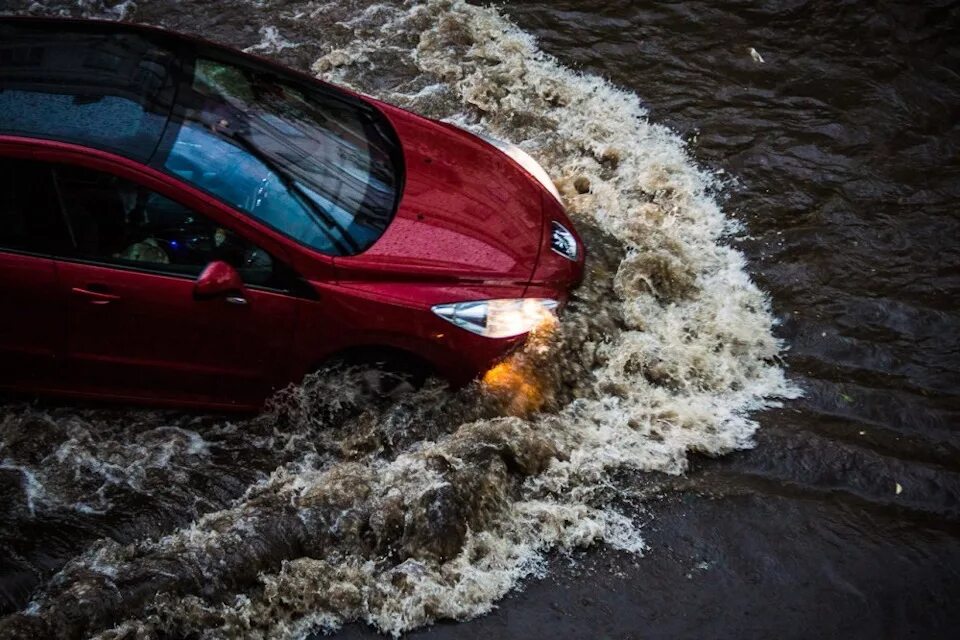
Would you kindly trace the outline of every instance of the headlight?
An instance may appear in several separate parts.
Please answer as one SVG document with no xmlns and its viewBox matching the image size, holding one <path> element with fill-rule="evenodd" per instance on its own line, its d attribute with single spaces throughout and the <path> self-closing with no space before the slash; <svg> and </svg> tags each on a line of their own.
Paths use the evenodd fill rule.
<svg viewBox="0 0 960 640">
<path fill-rule="evenodd" d="M 432 312 L 461 328 L 489 338 L 507 338 L 527 333 L 551 318 L 558 305 L 557 301 L 550 299 L 524 298 L 520 299 L 500 299 L 443 304 L 432 306 Z"/>
<path fill-rule="evenodd" d="M 562 199 L 556 187 L 548 174 L 539 163 L 519 147 L 513 144 L 480 134 L 477 135 L 507 155 L 515 161 L 525 170 L 531 175 L 563 205 Z"/>
</svg>

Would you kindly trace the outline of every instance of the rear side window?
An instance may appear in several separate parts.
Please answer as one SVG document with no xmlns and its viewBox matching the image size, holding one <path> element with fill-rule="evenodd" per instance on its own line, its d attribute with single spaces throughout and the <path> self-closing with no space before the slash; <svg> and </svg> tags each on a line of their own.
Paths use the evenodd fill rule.
<svg viewBox="0 0 960 640">
<path fill-rule="evenodd" d="M 212 261 L 221 260 L 233 265 L 246 283 L 277 288 L 274 261 L 268 253 L 210 219 L 175 201 L 130 181 L 108 174 L 80 167 L 57 165 L 53 168 L 56 187 L 62 199 L 74 244 L 72 255 L 79 258 L 141 270 L 196 276 Z"/>
<path fill-rule="evenodd" d="M 0 249 L 41 253 L 52 253 L 67 245 L 66 230 L 57 202 L 50 169 L 45 165 L 33 161 L 11 158 L 0 158 Z"/>
</svg>

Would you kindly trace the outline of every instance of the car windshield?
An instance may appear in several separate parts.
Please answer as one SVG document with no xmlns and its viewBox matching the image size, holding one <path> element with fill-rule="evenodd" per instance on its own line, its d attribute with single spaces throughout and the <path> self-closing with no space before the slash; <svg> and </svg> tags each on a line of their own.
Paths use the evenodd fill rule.
<svg viewBox="0 0 960 640">
<path fill-rule="evenodd" d="M 380 237 L 392 218 L 397 201 L 398 171 L 394 160 L 397 147 L 381 115 L 349 99 L 261 70 L 198 57 L 190 83 L 178 92 L 177 109 L 182 120 L 163 162 L 163 168 L 303 244 L 330 255 L 349 255 L 362 252 Z"/>
</svg>

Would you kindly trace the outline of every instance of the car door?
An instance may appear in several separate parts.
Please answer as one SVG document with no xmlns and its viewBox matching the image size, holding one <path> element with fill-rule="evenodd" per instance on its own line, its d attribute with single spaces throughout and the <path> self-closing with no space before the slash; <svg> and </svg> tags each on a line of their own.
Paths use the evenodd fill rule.
<svg viewBox="0 0 960 640">
<path fill-rule="evenodd" d="M 50 254 L 65 242 L 65 228 L 54 196 L 51 173 L 45 165 L 20 158 L 0 157 L 0 386 L 27 389 L 48 387 L 56 384 L 58 367 L 57 356 L 62 351 L 64 342 L 63 299 L 59 288 L 55 263 Z"/>
<path fill-rule="evenodd" d="M 283 264 L 243 236 L 189 206 L 125 178 L 100 171 L 60 164 L 53 167 L 56 188 L 63 204 L 72 237 L 72 250 L 61 255 L 57 263 L 61 288 L 67 300 L 67 371 L 76 391 L 113 396 L 204 403 L 259 404 L 274 384 L 281 380 L 294 326 L 297 299 L 282 290 L 278 276 Z M 235 267 L 245 282 L 244 295 L 197 299 L 194 294 L 195 279 L 208 264 L 219 259 Z"/>
</svg>

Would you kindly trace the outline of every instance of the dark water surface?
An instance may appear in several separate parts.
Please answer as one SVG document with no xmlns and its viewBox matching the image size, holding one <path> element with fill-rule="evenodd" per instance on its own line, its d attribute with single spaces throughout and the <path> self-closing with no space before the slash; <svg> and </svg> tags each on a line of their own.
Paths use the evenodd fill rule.
<svg viewBox="0 0 960 640">
<path fill-rule="evenodd" d="M 652 120 L 678 132 L 696 163 L 722 176 L 722 209 L 744 227 L 727 241 L 744 253 L 751 278 L 770 296 L 788 377 L 804 396 L 753 416 L 760 424 L 753 449 L 693 442 L 685 475 L 665 464 L 636 465 L 604 478 L 624 490 L 590 499 L 617 502 L 636 519 L 647 548 L 642 556 L 604 544 L 583 551 L 563 541 L 547 544 L 546 577 L 522 580 L 489 614 L 460 624 L 442 621 L 482 613 L 485 606 L 456 610 L 429 603 L 410 626 L 442 620 L 411 635 L 456 638 L 956 637 L 960 624 L 960 254 L 960 2 L 819 2 L 797 0 L 778 2 L 518 2 L 501 10 L 564 66 L 603 77 L 638 96 Z M 35 631 L 87 636 L 127 620 L 139 621 L 109 637 L 131 637 L 138 624 L 155 636 L 182 637 L 221 623 L 236 595 L 270 593 L 255 578 L 297 557 L 327 558 L 333 566 L 303 568 L 303 582 L 277 580 L 280 588 L 359 584 L 367 570 L 347 559 L 377 555 L 346 545 L 343 530 L 320 543 L 309 518 L 288 511 L 295 500 L 273 485 L 292 475 L 334 470 L 332 460 L 366 460 L 355 452 L 383 446 L 385 428 L 364 436 L 363 407 L 293 409 L 242 422 L 172 413 L 10 402 L 0 423 L 0 614 L 0 635 L 27 637 Z M 115 10 L 110 2 L 63 6 L 66 10 L 161 24 L 241 47 L 265 43 L 259 51 L 304 68 L 357 35 L 342 23 L 354 14 L 376 24 L 378 14 L 361 3 L 271 2 L 236 5 L 161 0 Z M 447 396 L 390 413 L 390 452 L 454 432 L 447 418 L 490 420 L 490 408 Z M 206 551 L 226 569 L 218 573 L 174 544 L 145 542 L 190 526 L 205 513 L 232 513 L 241 509 L 254 542 Z M 403 535 L 407 558 L 448 558 L 482 521 L 463 516 L 421 535 Z M 373 46 L 367 74 L 346 77 L 366 90 L 399 86 L 413 94 L 428 84 Z M 479 460 L 483 473 L 468 477 L 479 493 L 502 481 L 515 488 L 490 500 L 507 503 L 541 467 L 521 473 Z M 595 236 L 597 265 L 616 265 L 622 248 L 598 231 Z M 360 606 L 345 595 L 343 603 L 327 594 L 290 608 L 299 612 Z M 615 288 L 598 271 L 583 298 Z M 150 604 L 155 591 L 205 600 Z M 370 627 L 352 622 L 341 631 L 347 637 L 371 635 Z M 374 487 L 388 467 L 376 467 L 362 481 Z M 47 2 L 30 11 L 55 14 L 62 6 Z M 404 31 L 400 39 L 415 48 L 420 32 Z M 423 109 L 447 114 L 440 98 Z M 25 11 L 30 3 L 4 2 L 7 9 Z M 88 589 L 98 614 L 87 619 Z M 454 510 L 477 506 L 461 495 Z M 324 493 L 324 504 L 336 509 L 338 500 Z M 246 636 L 231 626 L 218 635 Z M 474 601 L 497 600 L 485 590 Z M 451 540 L 449 550 L 428 541 Z"/>
<path fill-rule="evenodd" d="M 512 621 L 556 598 L 567 612 L 540 621 L 602 630 L 612 637 L 957 637 L 960 587 L 960 188 L 960 8 L 957 2 L 681 2 L 660 3 L 606 2 L 587 8 L 578 2 L 521 3 L 507 12 L 564 62 L 602 75 L 638 93 L 654 118 L 687 137 L 697 160 L 737 176 L 724 207 L 746 223 L 747 236 L 736 243 L 749 255 L 751 275 L 770 295 L 789 349 L 785 360 L 806 396 L 762 417 L 757 449 L 701 465 L 689 481 L 713 499 L 684 497 L 661 512 L 650 536 L 654 551 L 622 580 L 601 579 L 603 598 L 590 577 L 558 582 L 557 595 L 532 587 L 502 618 Z M 703 559 L 711 568 L 686 579 L 684 568 Z M 604 599 L 616 603 L 607 614 L 596 611 Z M 747 51 L 754 47 L 766 62 L 757 65 Z"/>
</svg>

